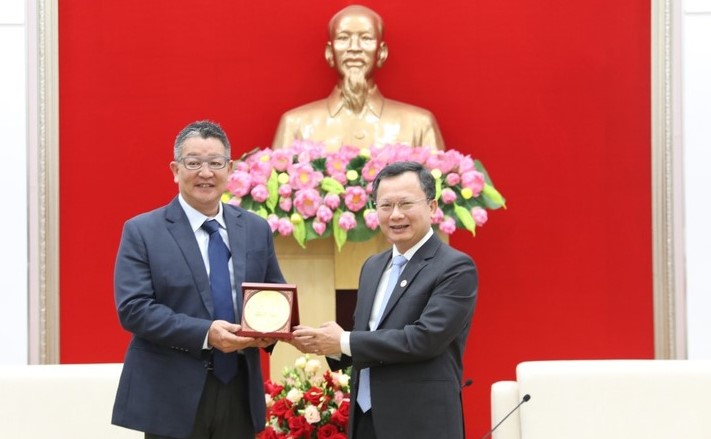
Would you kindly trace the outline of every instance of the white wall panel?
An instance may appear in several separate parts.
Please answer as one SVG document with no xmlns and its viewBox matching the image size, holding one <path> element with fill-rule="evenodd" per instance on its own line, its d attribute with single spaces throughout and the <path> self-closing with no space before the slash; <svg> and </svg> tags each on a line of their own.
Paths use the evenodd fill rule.
<svg viewBox="0 0 711 439">
<path fill-rule="evenodd" d="M 692 359 L 711 359 L 711 202 L 709 202 L 711 190 L 711 1 L 694 0 L 684 3 L 682 50 L 683 123 L 684 149 L 686 261 L 687 299 L 688 357 Z"/>
</svg>

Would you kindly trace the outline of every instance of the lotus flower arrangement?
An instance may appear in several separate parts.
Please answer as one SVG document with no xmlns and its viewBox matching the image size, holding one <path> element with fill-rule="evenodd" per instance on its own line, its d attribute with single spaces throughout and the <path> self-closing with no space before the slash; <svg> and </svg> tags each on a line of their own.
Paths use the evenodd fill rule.
<svg viewBox="0 0 711 439">
<path fill-rule="evenodd" d="M 241 206 L 262 216 L 269 222 L 274 233 L 292 237 L 304 248 L 307 241 L 333 236 L 339 250 L 346 241 L 365 241 L 376 235 L 379 227 L 374 202 L 371 198 L 372 183 L 379 171 L 390 163 L 407 160 L 419 162 L 432 172 L 436 182 L 437 211 L 432 220 L 434 227 L 446 234 L 451 234 L 457 229 L 465 229 L 475 235 L 476 229 L 487 222 L 489 210 L 505 207 L 505 200 L 495 188 L 482 163 L 453 149 L 442 151 L 433 148 L 402 145 L 390 145 L 360 149 L 346 145 L 334 152 L 328 152 L 322 144 L 305 141 L 297 141 L 287 148 L 274 150 L 269 148 L 255 150 L 236 160 L 228 182 L 228 192 L 223 196 L 223 201 Z"/>
</svg>

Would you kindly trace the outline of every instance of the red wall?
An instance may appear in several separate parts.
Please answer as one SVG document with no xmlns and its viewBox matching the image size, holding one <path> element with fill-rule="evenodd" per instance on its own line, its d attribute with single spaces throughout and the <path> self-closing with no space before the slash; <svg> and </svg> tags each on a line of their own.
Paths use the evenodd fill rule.
<svg viewBox="0 0 711 439">
<path fill-rule="evenodd" d="M 508 202 L 508 210 L 494 212 L 475 238 L 457 233 L 450 242 L 474 256 L 481 275 L 480 296 L 465 361 L 465 374 L 475 383 L 464 391 L 468 433 L 478 439 L 489 426 L 489 388 L 494 381 L 514 378 L 516 364 L 523 360 L 594 358 L 653 358 L 650 137 L 650 4 L 644 0 L 550 1 L 544 4 L 528 0 L 427 2 L 419 0 L 364 1 L 384 16 L 391 57 L 376 78 L 385 95 L 428 108 L 436 114 L 447 145 L 481 158 Z M 64 0 L 59 2 L 60 104 L 60 224 L 61 362 L 69 363 L 121 361 L 128 339 L 115 317 L 112 288 L 113 262 L 123 222 L 135 214 L 167 203 L 177 193 L 168 167 L 174 135 L 188 122 L 206 117 L 222 123 L 233 143 L 235 157 L 255 146 L 269 146 L 281 112 L 328 94 L 336 77 L 321 58 L 328 18 L 348 1 L 257 2 L 214 0 L 91 2 Z"/>
</svg>

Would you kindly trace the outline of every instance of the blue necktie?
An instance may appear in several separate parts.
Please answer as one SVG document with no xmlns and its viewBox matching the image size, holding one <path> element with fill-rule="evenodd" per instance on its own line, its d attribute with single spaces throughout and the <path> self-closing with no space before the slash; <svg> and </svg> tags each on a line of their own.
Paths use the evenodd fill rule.
<svg viewBox="0 0 711 439">
<path fill-rule="evenodd" d="M 376 326 L 369 329 L 374 330 L 378 325 L 392 293 L 397 283 L 402 266 L 409 261 L 402 255 L 397 255 L 393 260 L 390 274 L 381 305 L 376 320 Z M 364 413 L 371 409 L 370 374 L 369 368 L 365 368 L 360 371 L 359 389 L 358 387 L 357 401 L 361 409 Z"/>
<path fill-rule="evenodd" d="M 208 220 L 203 223 L 202 228 L 209 233 L 208 256 L 210 268 L 209 277 L 214 309 L 214 316 L 216 320 L 224 320 L 235 323 L 235 316 L 228 263 L 230 257 L 230 253 L 219 232 L 220 227 L 218 222 L 214 220 Z M 214 348 L 213 353 L 213 374 L 224 383 L 228 383 L 237 374 L 237 352 L 226 354 Z"/>
</svg>

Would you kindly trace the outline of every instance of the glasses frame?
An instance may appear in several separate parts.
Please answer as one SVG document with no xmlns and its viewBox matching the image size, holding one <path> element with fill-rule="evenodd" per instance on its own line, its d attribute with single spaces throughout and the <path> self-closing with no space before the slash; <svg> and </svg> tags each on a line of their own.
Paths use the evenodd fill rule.
<svg viewBox="0 0 711 439">
<path fill-rule="evenodd" d="M 429 202 L 433 201 L 426 197 L 416 200 L 400 200 L 396 202 L 384 201 L 379 202 L 381 203 L 376 202 L 375 205 L 376 210 L 383 213 L 392 213 L 396 207 L 402 212 L 406 212 L 410 210 L 418 203 L 424 201 Z"/>
<path fill-rule="evenodd" d="M 206 163 L 209 169 L 215 171 L 223 169 L 230 163 L 230 157 L 216 155 L 216 156 L 201 157 L 197 156 L 184 156 L 177 159 L 176 161 L 188 170 L 195 171 L 201 170 Z M 200 160 L 200 163 L 198 167 L 190 167 L 185 164 L 186 159 Z M 224 164 L 219 167 L 212 166 L 210 162 L 216 159 L 224 159 Z"/>
</svg>

